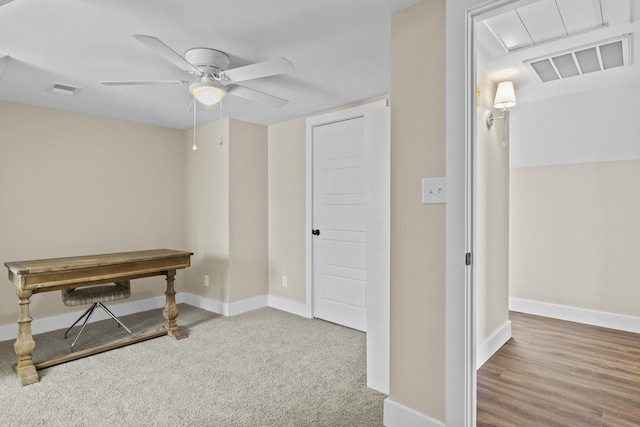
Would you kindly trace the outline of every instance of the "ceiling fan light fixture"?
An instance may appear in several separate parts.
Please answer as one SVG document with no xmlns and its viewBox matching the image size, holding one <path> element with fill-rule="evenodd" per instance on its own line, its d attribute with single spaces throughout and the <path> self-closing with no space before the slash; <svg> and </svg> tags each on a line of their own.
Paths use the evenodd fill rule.
<svg viewBox="0 0 640 427">
<path fill-rule="evenodd" d="M 202 82 L 195 82 L 190 85 L 189 90 L 196 100 L 203 104 L 208 105 L 213 105 L 219 102 L 223 99 L 227 92 L 224 89 L 217 86 L 212 82 L 208 81 L 204 81 Z"/>
</svg>

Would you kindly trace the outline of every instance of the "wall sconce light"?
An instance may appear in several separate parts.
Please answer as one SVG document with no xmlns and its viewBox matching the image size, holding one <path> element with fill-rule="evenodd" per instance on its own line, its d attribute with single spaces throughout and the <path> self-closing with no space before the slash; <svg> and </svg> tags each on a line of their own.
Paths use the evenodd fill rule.
<svg viewBox="0 0 640 427">
<path fill-rule="evenodd" d="M 516 101 L 513 83 L 510 81 L 500 82 L 498 86 L 494 102 L 494 107 L 502 110 L 503 114 L 501 117 L 494 117 L 492 112 L 487 113 L 486 123 L 489 128 L 493 126 L 495 120 L 505 119 L 508 109 L 516 105 Z"/>
</svg>

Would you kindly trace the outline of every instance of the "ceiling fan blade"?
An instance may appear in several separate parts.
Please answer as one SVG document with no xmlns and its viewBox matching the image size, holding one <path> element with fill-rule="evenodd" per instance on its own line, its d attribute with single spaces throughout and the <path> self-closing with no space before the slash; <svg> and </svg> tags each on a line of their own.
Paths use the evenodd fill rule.
<svg viewBox="0 0 640 427">
<path fill-rule="evenodd" d="M 135 34 L 133 37 L 154 51 L 165 59 L 184 71 L 198 75 L 202 74 L 200 70 L 177 53 L 168 46 L 158 39 L 152 36 Z"/>
<path fill-rule="evenodd" d="M 234 82 L 238 82 L 270 76 L 289 72 L 295 69 L 294 65 L 287 59 L 283 57 L 275 59 L 236 68 L 224 71 L 221 77 Z"/>
<path fill-rule="evenodd" d="M 271 95 L 252 89 L 247 88 L 242 86 L 235 85 L 231 85 L 226 87 L 227 93 L 250 100 L 251 101 L 258 102 L 264 104 L 269 105 L 275 108 L 281 108 L 288 104 L 288 100 L 284 99 Z"/>
<path fill-rule="evenodd" d="M 167 84 L 174 84 L 183 85 L 188 83 L 187 81 L 177 80 L 141 80 L 139 81 L 100 81 L 101 84 L 111 86 L 117 86 L 140 85 L 146 85 Z"/>
</svg>

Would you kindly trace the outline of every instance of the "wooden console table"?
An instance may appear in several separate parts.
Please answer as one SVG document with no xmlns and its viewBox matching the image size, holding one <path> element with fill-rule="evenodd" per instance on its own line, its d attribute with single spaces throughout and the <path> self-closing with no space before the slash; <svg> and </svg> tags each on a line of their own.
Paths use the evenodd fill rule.
<svg viewBox="0 0 640 427">
<path fill-rule="evenodd" d="M 14 368 L 23 386 L 39 382 L 37 370 L 164 335 L 169 335 L 179 339 L 186 337 L 177 325 L 178 311 L 175 300 L 174 280 L 177 269 L 189 268 L 191 252 L 162 249 L 141 251 L 51 259 L 11 262 L 5 263 L 10 281 L 16 286 L 20 310 L 18 322 L 18 336 L 14 346 L 18 359 Z M 166 297 L 165 306 L 162 312 L 165 320 L 164 326 L 157 331 L 110 344 L 74 353 L 45 362 L 34 364 L 32 355 L 35 345 L 31 330 L 31 319 L 29 311 L 30 299 L 33 294 L 141 278 L 161 275 L 166 276 Z"/>
</svg>

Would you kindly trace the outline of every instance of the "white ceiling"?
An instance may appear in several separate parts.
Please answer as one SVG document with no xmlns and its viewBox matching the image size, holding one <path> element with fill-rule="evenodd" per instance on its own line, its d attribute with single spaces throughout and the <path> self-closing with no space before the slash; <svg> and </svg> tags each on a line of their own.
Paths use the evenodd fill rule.
<svg viewBox="0 0 640 427">
<path fill-rule="evenodd" d="M 567 94 L 640 81 L 640 24 L 636 18 L 640 8 L 640 0 L 524 0 L 512 3 L 483 18 L 476 26 L 479 55 L 478 59 L 479 69 L 496 83 L 506 80 L 513 80 L 518 103 L 542 100 Z M 527 64 L 532 60 L 537 60 L 549 55 L 564 53 L 630 34 L 627 51 L 631 64 L 623 66 L 542 83 Z"/>
<path fill-rule="evenodd" d="M 295 65 L 293 73 L 244 82 L 242 85 L 290 100 L 289 104 L 280 110 L 232 96 L 224 97 L 222 115 L 262 124 L 272 124 L 388 93 L 390 88 L 390 16 L 418 0 L 332 0 L 312 1 L 290 0 L 136 0 L 0 0 L 0 100 L 182 129 L 193 126 L 193 113 L 187 110 L 191 99 L 187 86 L 171 85 L 129 86 L 105 86 L 98 83 L 103 80 L 190 80 L 191 76 L 165 60 L 133 38 L 133 33 L 155 36 L 181 55 L 190 48 L 207 47 L 224 51 L 231 57 L 231 68 L 284 56 Z M 46 92 L 52 82 L 83 87 L 75 96 L 69 96 Z M 198 113 L 198 124 L 218 120 L 220 112 L 218 106 Z"/>
</svg>

